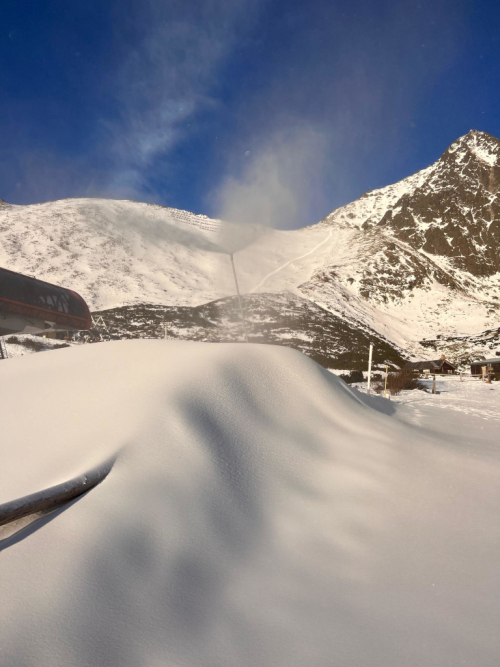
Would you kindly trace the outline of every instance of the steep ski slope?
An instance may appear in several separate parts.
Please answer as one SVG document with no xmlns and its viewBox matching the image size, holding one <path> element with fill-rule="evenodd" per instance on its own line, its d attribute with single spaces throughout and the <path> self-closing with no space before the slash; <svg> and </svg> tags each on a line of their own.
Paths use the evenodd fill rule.
<svg viewBox="0 0 500 667">
<path fill-rule="evenodd" d="M 143 300 L 146 294 L 159 301 L 185 299 L 197 291 L 219 296 L 214 275 L 220 274 L 223 281 L 224 273 L 218 270 L 222 260 L 221 252 L 213 242 L 219 223 L 204 217 L 155 206 L 126 201 L 75 199 L 28 206 L 3 206 L 0 210 L 1 264 L 13 269 L 32 274 L 55 283 L 67 283 L 84 295 L 93 308 Z"/>
<path fill-rule="evenodd" d="M 330 235 L 327 231 L 310 228 L 297 233 L 257 229 L 249 236 L 248 229 L 178 210 L 135 202 L 91 199 L 70 199 L 28 206 L 14 206 L 3 204 L 0 208 L 0 265 L 58 283 L 66 283 L 82 293 L 94 309 L 146 301 L 174 305 L 195 305 L 234 293 L 234 285 L 227 250 L 236 249 L 256 239 L 239 267 L 243 288 L 248 292 L 269 273 L 294 258 L 308 253 Z M 305 281 L 321 264 L 321 255 L 317 252 L 300 263 L 294 263 L 293 273 L 295 281 L 300 274 Z"/>
<path fill-rule="evenodd" d="M 377 410 L 364 403 L 361 395 L 299 353 L 279 347 L 126 341 L 10 360 L 3 364 L 0 397 L 2 424 L 0 491 L 4 500 L 74 477 L 111 451 L 121 450 L 108 479 L 76 502 L 0 542 L 0 638 L 1 664 L 7 667 L 81 667 L 194 666 L 249 667 L 402 667 L 465 665 L 489 667 L 499 663 L 498 523 L 500 467 L 494 428 L 470 415 L 458 433 L 446 413 L 419 406 L 424 429 L 408 424 L 416 414 L 377 397 L 371 400 Z M 23 420 L 14 418 L 23 405 Z"/>
</svg>

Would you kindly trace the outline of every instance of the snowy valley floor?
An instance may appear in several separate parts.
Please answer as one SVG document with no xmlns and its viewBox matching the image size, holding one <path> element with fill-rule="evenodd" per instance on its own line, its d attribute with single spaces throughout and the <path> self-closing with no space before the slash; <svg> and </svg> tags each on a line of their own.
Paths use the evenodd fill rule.
<svg viewBox="0 0 500 667">
<path fill-rule="evenodd" d="M 500 382 L 484 383 L 480 380 L 467 377 L 461 382 L 459 376 L 448 378 L 436 379 L 436 394 L 432 395 L 432 380 L 420 380 L 427 387 L 428 392 L 416 390 L 402 392 L 398 395 L 391 397 L 391 401 L 398 405 L 398 418 L 423 428 L 431 426 L 437 430 L 459 435 L 471 434 L 475 437 L 485 437 L 495 443 L 498 437 L 498 448 L 500 452 Z M 352 385 L 359 391 L 366 395 L 366 382 Z"/>
<path fill-rule="evenodd" d="M 283 347 L 138 340 L 74 347 L 8 359 L 0 363 L 1 468 L 0 504 L 78 476 L 118 453 L 116 462 L 107 479 L 79 499 L 32 524 L 11 527 L 0 536 L 0 664 L 4 667 L 138 667 L 430 667 L 497 667 L 500 662 L 499 616 L 500 476 L 498 390 L 496 385 L 438 383 L 437 397 L 414 391 L 391 401 L 357 391 L 298 352 Z"/>
</svg>

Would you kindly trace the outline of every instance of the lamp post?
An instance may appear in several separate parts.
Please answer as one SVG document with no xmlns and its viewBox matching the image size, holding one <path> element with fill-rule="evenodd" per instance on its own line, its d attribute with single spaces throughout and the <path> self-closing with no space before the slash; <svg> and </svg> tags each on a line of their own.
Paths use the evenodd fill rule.
<svg viewBox="0 0 500 667">
<path fill-rule="evenodd" d="M 373 351 L 373 344 L 370 344 L 369 352 L 368 373 L 367 393 L 370 394 L 371 376 L 372 359 Z"/>
</svg>

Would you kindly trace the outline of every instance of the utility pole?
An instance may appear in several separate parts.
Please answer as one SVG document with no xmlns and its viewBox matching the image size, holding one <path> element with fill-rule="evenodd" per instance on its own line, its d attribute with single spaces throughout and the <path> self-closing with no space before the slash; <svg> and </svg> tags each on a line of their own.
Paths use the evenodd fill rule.
<svg viewBox="0 0 500 667">
<path fill-rule="evenodd" d="M 371 376 L 372 359 L 373 351 L 373 344 L 370 343 L 369 353 L 368 372 L 367 395 L 368 394 L 370 394 Z"/>
<path fill-rule="evenodd" d="M 239 288 L 234 262 L 233 253 L 230 253 L 231 264 L 232 268 L 233 274 L 237 295 L 239 306 L 240 315 L 243 327 L 245 340 L 248 344 L 248 338 L 246 322 L 244 315 L 243 310 Z"/>
</svg>

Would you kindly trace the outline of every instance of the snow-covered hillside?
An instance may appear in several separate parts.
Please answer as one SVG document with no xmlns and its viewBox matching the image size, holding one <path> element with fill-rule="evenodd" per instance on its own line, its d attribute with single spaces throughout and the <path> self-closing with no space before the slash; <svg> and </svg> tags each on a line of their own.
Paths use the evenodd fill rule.
<svg viewBox="0 0 500 667">
<path fill-rule="evenodd" d="M 481 338 L 480 333 L 498 325 L 500 313 L 500 290 L 498 252 L 500 221 L 500 141 L 485 133 L 473 131 L 453 143 L 436 163 L 394 185 L 365 194 L 358 200 L 331 213 L 320 224 L 326 228 L 351 227 L 358 229 L 356 261 L 338 266 L 325 266 L 303 289 L 309 298 L 339 303 L 347 317 L 354 304 L 359 317 L 393 341 L 419 352 L 418 341 L 449 335 L 461 337 L 462 345 L 457 347 L 458 356 L 470 353 L 475 344 L 468 343 L 468 337 Z M 354 303 L 338 298 L 340 286 L 355 292 Z M 368 304 L 375 306 L 375 312 L 369 310 Z"/>
<path fill-rule="evenodd" d="M 498 563 L 500 462 L 497 444 L 498 423 L 427 407 L 405 407 L 378 397 L 365 397 L 303 355 L 281 347 L 153 341 L 122 341 L 113 343 L 64 349 L 2 362 L 0 502 L 6 502 L 75 477 L 117 453 L 117 459 L 107 479 L 79 499 L 38 520 L 0 527 L 0 662 L 7 667 L 106 666 L 112 667 L 217 665 L 223 667 L 409 667 L 457 665 L 494 666 L 500 661 Z"/>
<path fill-rule="evenodd" d="M 366 355 L 371 342 L 375 347 L 373 358 L 374 366 L 385 370 L 385 364 L 398 368 L 404 364 L 406 356 L 404 351 L 396 348 L 367 327 L 355 326 L 310 301 L 290 292 L 250 294 L 240 297 L 246 324 L 242 324 L 239 307 L 240 301 L 235 297 L 216 300 L 196 307 L 162 306 L 151 304 L 132 305 L 104 311 L 107 332 L 113 339 L 140 338 L 162 338 L 214 342 L 243 342 L 247 338 L 252 343 L 284 345 L 303 352 L 326 368 L 347 370 L 366 368 Z"/>
<path fill-rule="evenodd" d="M 254 230 L 182 211 L 139 202 L 91 199 L 71 199 L 26 206 L 12 206 L 4 203 L 0 208 L 0 265 L 53 282 L 70 285 L 84 296 L 93 310 L 144 301 L 172 305 L 198 305 L 211 299 L 233 294 L 234 288 L 228 251 L 241 248 L 253 241 L 252 252 L 244 253 L 244 266 L 239 267 L 244 290 L 250 291 L 269 282 L 267 276 L 277 268 L 285 276 L 283 264 L 301 255 L 306 255 L 303 261 L 295 260 L 294 274 L 301 265 L 300 277 L 305 280 L 323 263 L 320 248 L 330 237 L 330 233 L 317 229 L 309 229 L 297 233 L 258 229 Z"/>
<path fill-rule="evenodd" d="M 126 201 L 86 199 L 72 199 L 27 206 L 4 206 L 0 209 L 1 265 L 56 283 L 70 285 L 84 296 L 92 308 L 105 307 L 144 300 L 146 294 L 153 300 L 175 302 L 178 298 L 183 303 L 198 292 L 201 299 L 220 296 L 214 277 L 220 273 L 222 281 L 225 274 L 220 270 L 221 254 L 214 241 L 218 223 L 205 217 L 156 206 Z"/>
<path fill-rule="evenodd" d="M 126 201 L 74 199 L 27 206 L 0 205 L 0 265 L 73 287 L 97 310 L 142 303 L 173 307 L 193 307 L 235 294 L 228 251 L 237 250 L 235 260 L 243 293 L 292 293 L 301 299 L 305 298 L 363 332 L 372 331 L 392 345 L 418 355 L 425 353 L 426 342 L 451 337 L 460 343 L 448 348 L 456 361 L 476 353 L 490 355 L 497 342 L 487 332 L 497 328 L 500 315 L 500 291 L 498 253 L 500 222 L 500 163 L 500 141 L 484 133 L 473 131 L 456 141 L 435 164 L 398 183 L 366 194 L 356 201 L 333 212 L 319 224 L 290 232 L 243 227 L 169 208 Z"/>
</svg>

